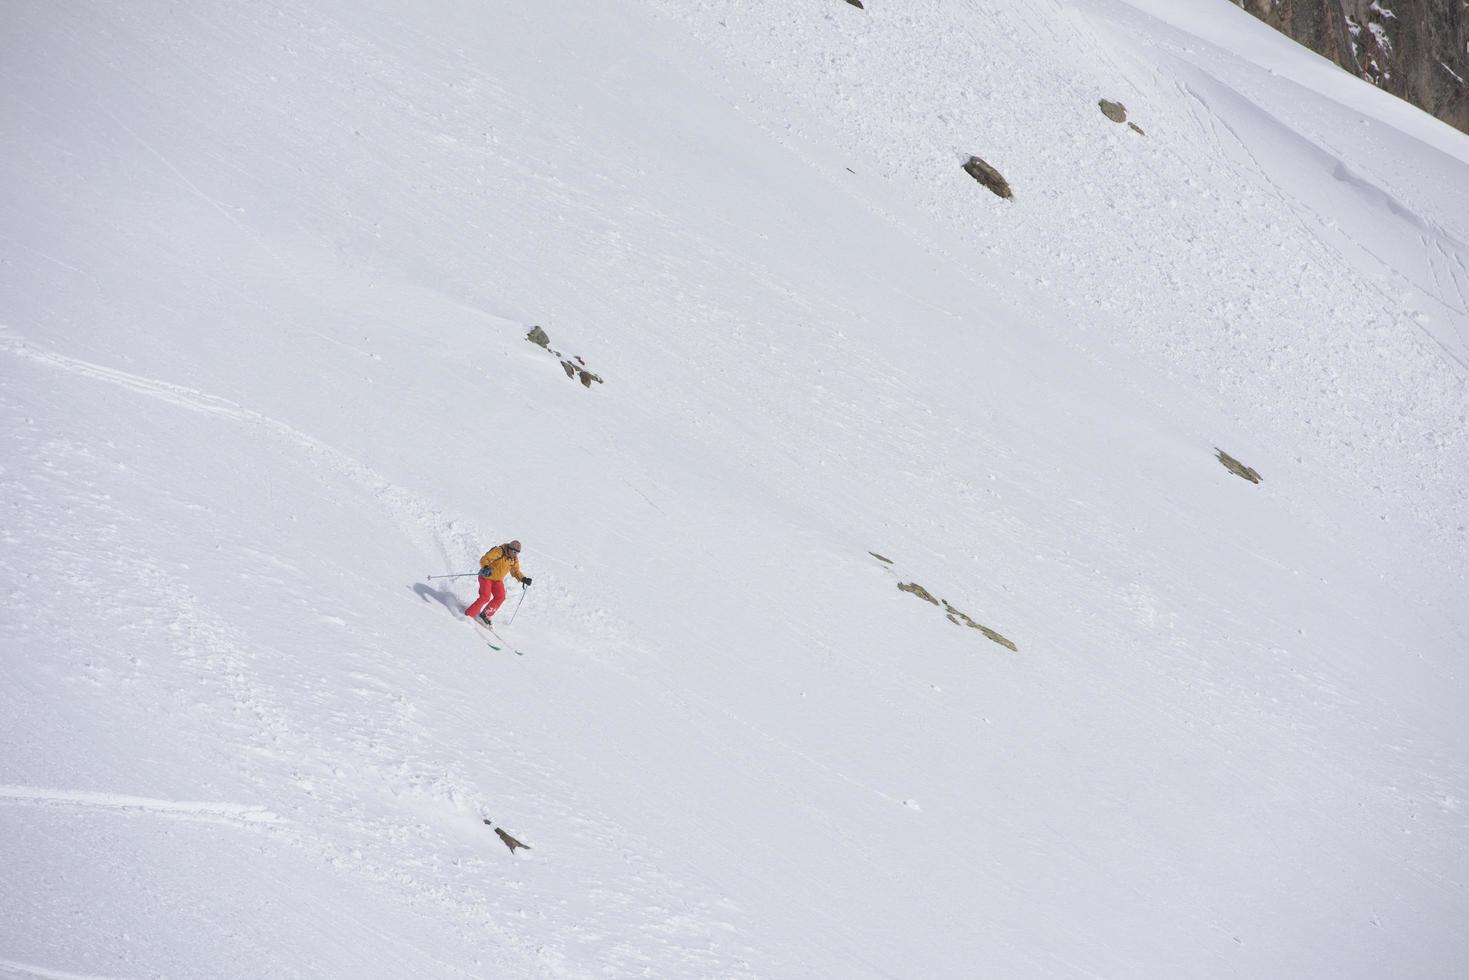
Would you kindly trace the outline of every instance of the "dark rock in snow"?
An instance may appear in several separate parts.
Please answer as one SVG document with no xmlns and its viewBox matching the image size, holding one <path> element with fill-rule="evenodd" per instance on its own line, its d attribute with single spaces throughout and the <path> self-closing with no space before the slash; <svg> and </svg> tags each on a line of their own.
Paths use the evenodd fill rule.
<svg viewBox="0 0 1469 980">
<path fill-rule="evenodd" d="M 873 557 L 884 563 L 889 565 L 893 564 L 892 560 L 878 553 L 869 551 L 869 554 Z"/>
<path fill-rule="evenodd" d="M 1215 447 L 1216 458 L 1232 473 L 1255 484 L 1262 483 L 1262 477 L 1253 468 L 1246 466 L 1223 451 Z"/>
<path fill-rule="evenodd" d="M 535 326 L 528 332 L 526 339 L 536 344 L 558 359 L 568 378 L 580 381 L 584 387 L 590 388 L 593 382 L 601 384 L 603 379 L 585 368 L 585 362 L 579 355 L 569 359 L 559 351 L 549 347 L 549 337 L 541 327 Z"/>
<path fill-rule="evenodd" d="M 1010 186 L 1003 176 L 993 167 L 977 156 L 971 156 L 962 167 L 969 175 L 1003 199 L 1011 199 L 1013 195 Z"/>
<path fill-rule="evenodd" d="M 1133 131 L 1140 135 L 1147 135 L 1136 123 L 1128 121 L 1126 108 L 1122 103 L 1101 99 L 1098 104 L 1102 112 L 1109 120 L 1119 124 L 1125 123 Z"/>
<path fill-rule="evenodd" d="M 865 9 L 863 3 L 859 0 L 846 0 L 847 3 L 859 9 Z"/>
<path fill-rule="evenodd" d="M 926 589 L 915 582 L 909 583 L 898 582 L 897 588 L 943 609 L 948 621 L 956 625 L 966 626 L 980 632 L 988 639 L 1013 651 L 1018 652 L 1017 645 L 999 633 L 979 623 L 947 601 L 936 598 Z M 890 561 L 874 552 L 869 552 L 872 556 L 886 562 Z"/>
<path fill-rule="evenodd" d="M 915 583 L 899 583 L 897 587 L 900 590 L 914 595 L 936 606 L 940 605 L 938 600 L 923 587 Z"/>
<path fill-rule="evenodd" d="M 590 387 L 593 382 L 601 384 L 604 380 L 599 376 L 567 360 L 562 360 L 561 364 L 568 377 L 580 380 L 584 387 Z M 578 356 L 577 361 L 581 360 Z"/>
<path fill-rule="evenodd" d="M 523 843 L 513 837 L 500 828 L 494 827 L 490 819 L 486 818 L 483 821 L 485 825 L 493 827 L 495 833 L 508 847 L 512 854 L 518 849 L 531 849 L 530 846 Z"/>
<path fill-rule="evenodd" d="M 958 610 L 945 600 L 943 604 L 949 621 L 957 625 L 963 625 L 979 631 L 990 640 L 1017 653 L 1018 649 L 1014 643 L 999 633 L 977 622 L 966 614 Z"/>
</svg>

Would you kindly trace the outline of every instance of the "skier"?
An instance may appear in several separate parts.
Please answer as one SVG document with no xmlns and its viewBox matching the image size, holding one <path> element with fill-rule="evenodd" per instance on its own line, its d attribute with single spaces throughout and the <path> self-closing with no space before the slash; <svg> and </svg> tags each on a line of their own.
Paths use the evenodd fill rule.
<svg viewBox="0 0 1469 980">
<path fill-rule="evenodd" d="M 505 600 L 504 578 L 509 574 L 525 586 L 532 584 L 531 578 L 522 574 L 518 559 L 522 544 L 517 539 L 490 549 L 480 560 L 480 570 L 478 574 L 479 598 L 464 611 L 467 617 L 476 618 L 487 626 L 492 626 L 492 617 Z"/>
</svg>

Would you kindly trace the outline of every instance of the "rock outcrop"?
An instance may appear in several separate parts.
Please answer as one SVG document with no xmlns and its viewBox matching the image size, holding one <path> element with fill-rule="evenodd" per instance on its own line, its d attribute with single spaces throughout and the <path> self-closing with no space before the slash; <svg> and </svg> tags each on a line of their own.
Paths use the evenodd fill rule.
<svg viewBox="0 0 1469 980">
<path fill-rule="evenodd" d="M 1241 478 L 1255 484 L 1261 483 L 1263 479 L 1258 472 L 1251 467 L 1245 465 L 1216 446 L 1216 457 L 1221 464 L 1232 473 Z"/>
<path fill-rule="evenodd" d="M 996 631 L 978 622 L 946 601 L 938 598 L 917 582 L 905 582 L 899 581 L 897 585 L 898 589 L 942 609 L 947 620 L 954 625 L 964 626 L 980 632 L 986 638 L 1017 653 L 1019 649 L 1013 642 Z M 889 565 L 892 561 L 874 552 L 868 552 L 875 558 Z"/>
<path fill-rule="evenodd" d="M 1019 652 L 1017 646 L 1007 638 L 992 629 L 977 622 L 963 612 L 957 609 L 945 600 L 943 604 L 948 620 L 956 625 L 962 625 L 979 631 L 988 639 L 1015 652 Z"/>
<path fill-rule="evenodd" d="M 602 384 L 603 379 L 586 368 L 585 360 L 578 356 L 567 357 L 549 346 L 549 335 L 537 324 L 525 335 L 528 341 L 540 347 L 558 359 L 567 377 L 581 382 L 584 387 L 590 388 L 593 383 Z"/>
<path fill-rule="evenodd" d="M 916 583 L 899 583 L 897 587 L 900 590 L 914 595 L 935 606 L 939 606 L 939 600 L 930 593 L 922 586 Z"/>
<path fill-rule="evenodd" d="M 1462 0 L 1233 0 L 1240 7 L 1337 64 L 1434 115 L 1462 131 L 1469 132 L 1469 5 Z"/>
<path fill-rule="evenodd" d="M 1013 195 L 1010 186 L 1003 176 L 992 166 L 977 156 L 971 156 L 963 166 L 964 170 L 978 182 L 989 189 L 998 196 L 1005 199 L 1011 199 Z"/>
<path fill-rule="evenodd" d="M 486 826 L 490 826 L 494 832 L 506 845 L 513 855 L 517 849 L 531 849 L 529 845 L 525 844 L 507 833 L 501 828 L 494 826 L 493 821 L 488 818 L 484 818 L 483 822 Z"/>
<path fill-rule="evenodd" d="M 1128 121 L 1126 108 L 1123 104 L 1105 99 L 1099 100 L 1099 108 L 1105 117 L 1118 124 L 1126 123 L 1131 130 L 1140 135 L 1145 135 L 1144 131 L 1134 122 Z"/>
</svg>

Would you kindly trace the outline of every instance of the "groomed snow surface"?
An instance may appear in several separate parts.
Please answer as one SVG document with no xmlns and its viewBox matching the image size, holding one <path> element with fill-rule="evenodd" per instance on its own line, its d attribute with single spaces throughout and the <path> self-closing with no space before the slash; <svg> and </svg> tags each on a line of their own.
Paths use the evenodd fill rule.
<svg viewBox="0 0 1469 980">
<path fill-rule="evenodd" d="M 0 977 L 1452 978 L 1469 963 L 1469 140 L 1305 52 L 1222 0 L 665 0 L 291 0 L 103 3 L 12 0 L 0 12 Z M 496 617 L 517 658 L 459 617 L 474 579 L 436 580 L 514 536 L 535 584 Z M 584 387 L 525 335 L 535 324 L 605 382 Z M 1016 191 L 1003 202 L 961 171 L 971 153 L 998 167 Z M 915 584 L 1016 644 L 1013 652 L 899 585 Z M 1122 101 L 1142 135 L 1101 115 L 1098 99 Z M 1264 476 L 1255 486 L 1219 465 L 1216 446 Z"/>
</svg>

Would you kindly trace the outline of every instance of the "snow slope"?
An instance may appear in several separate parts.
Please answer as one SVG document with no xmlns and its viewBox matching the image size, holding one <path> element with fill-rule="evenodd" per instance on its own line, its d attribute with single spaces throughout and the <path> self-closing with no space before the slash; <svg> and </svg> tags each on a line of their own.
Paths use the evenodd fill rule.
<svg viewBox="0 0 1469 980">
<path fill-rule="evenodd" d="M 1295 47 L 1223 0 L 927 0 L 913 3 L 665 0 L 56 4 L 19 0 L 0 9 L 0 447 L 0 658 L 0 976 L 934 977 L 1452 977 L 1469 955 L 1469 751 L 1465 594 L 1469 533 L 1469 140 Z M 506 635 L 526 656 L 492 651 L 457 614 L 472 580 L 428 581 L 514 535 L 534 583 Z M 606 381 L 585 389 L 524 335 L 536 323 Z M 1013 653 L 895 585 L 915 582 L 1017 645 Z M 959 170 L 971 152 L 1000 167 L 1017 193 L 1000 202 Z M 1100 97 L 1123 100 L 1145 136 L 1103 118 Z M 1216 463 L 1215 446 L 1261 471 L 1255 487 Z M 492 826 L 531 846 L 512 854 Z"/>
</svg>

